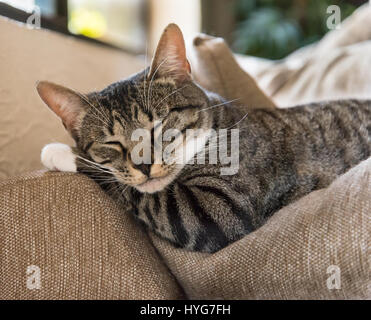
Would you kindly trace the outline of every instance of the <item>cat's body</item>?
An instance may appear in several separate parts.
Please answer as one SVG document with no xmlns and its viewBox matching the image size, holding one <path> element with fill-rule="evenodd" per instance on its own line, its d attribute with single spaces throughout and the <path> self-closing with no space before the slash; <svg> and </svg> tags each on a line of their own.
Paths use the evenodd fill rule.
<svg viewBox="0 0 371 320">
<path fill-rule="evenodd" d="M 76 142 L 76 164 L 66 163 L 63 168 L 73 168 L 77 164 L 78 170 L 92 177 L 119 203 L 157 234 L 180 247 L 197 251 L 214 252 L 258 228 L 277 210 L 314 190 L 328 186 L 334 179 L 369 156 L 371 151 L 371 101 L 335 101 L 285 109 L 250 109 L 246 117 L 246 109 L 223 102 L 220 97 L 202 90 L 188 78 L 189 67 L 184 60 L 184 51 L 178 37 L 178 32 L 172 25 L 162 40 L 151 69 L 108 87 L 104 90 L 84 97 L 59 86 L 43 82 L 38 89 L 43 99 L 62 119 Z M 180 129 L 180 139 L 187 129 L 239 129 L 239 166 L 236 174 L 221 175 L 222 164 L 200 163 L 137 165 L 130 158 L 136 145 L 129 137 L 135 129 L 145 128 L 151 131 L 150 137 L 151 145 L 158 137 L 156 123 L 159 119 L 164 123 L 164 129 L 175 128 Z M 166 69 L 166 58 L 156 62 L 162 55 L 162 46 L 167 48 L 168 37 L 176 37 L 175 42 L 181 52 L 172 52 L 170 66 Z M 46 147 L 43 162 L 50 168 L 62 169 L 50 159 L 56 151 Z M 208 148 L 208 138 L 200 135 L 200 141 Z M 69 159 L 73 159 L 72 152 L 64 147 Z M 165 70 L 156 75 L 164 63 Z M 170 49 L 175 50 L 173 41 Z M 193 149 L 193 157 L 198 153 Z"/>
<path fill-rule="evenodd" d="M 344 100 L 320 103 L 286 109 L 268 110 L 263 109 L 250 111 L 247 117 L 233 128 L 239 129 L 239 143 L 240 147 L 239 170 L 235 175 L 220 175 L 221 164 L 198 164 L 186 165 L 174 181 L 165 189 L 154 194 L 142 193 L 133 188 L 127 188 L 124 193 L 111 191 L 116 189 L 103 182 L 102 187 L 127 209 L 130 202 L 130 212 L 157 234 L 169 240 L 178 246 L 192 250 L 213 252 L 240 238 L 259 227 L 275 212 L 284 206 L 315 190 L 326 187 L 340 175 L 371 155 L 371 101 Z M 214 129 L 230 127 L 244 117 L 244 111 L 240 107 L 227 104 L 207 111 L 213 120 Z"/>
</svg>

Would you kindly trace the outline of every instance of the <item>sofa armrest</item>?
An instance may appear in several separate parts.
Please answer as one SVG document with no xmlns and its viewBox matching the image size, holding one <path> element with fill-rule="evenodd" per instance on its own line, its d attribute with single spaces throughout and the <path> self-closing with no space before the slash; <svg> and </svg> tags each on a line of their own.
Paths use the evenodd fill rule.
<svg viewBox="0 0 371 320">
<path fill-rule="evenodd" d="M 206 89 L 216 93 L 228 100 L 233 100 L 234 104 L 238 104 L 247 111 L 260 108 L 267 108 L 272 109 L 276 107 L 274 103 L 259 87 L 255 80 L 241 68 L 228 46 L 222 38 L 216 38 L 203 34 L 201 34 L 194 39 L 189 51 L 189 56 L 192 69 L 192 73 L 194 80 Z"/>
<path fill-rule="evenodd" d="M 0 299 L 175 299 L 183 297 L 182 291 L 151 244 L 148 237 L 131 216 L 119 209 L 115 204 L 99 187 L 95 182 L 80 174 L 54 173 L 37 172 L 0 182 L 0 249 L 1 253 L 0 264 Z"/>
</svg>

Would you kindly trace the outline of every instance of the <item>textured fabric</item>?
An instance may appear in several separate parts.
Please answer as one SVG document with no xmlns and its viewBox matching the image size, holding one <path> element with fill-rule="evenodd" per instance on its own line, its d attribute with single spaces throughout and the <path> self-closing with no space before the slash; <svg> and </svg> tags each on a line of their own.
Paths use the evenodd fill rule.
<svg viewBox="0 0 371 320">
<path fill-rule="evenodd" d="M 349 46 L 331 50 L 327 54 L 319 55 L 314 55 L 309 58 L 303 60 L 295 58 L 290 58 L 286 63 L 270 67 L 256 76 L 257 82 L 279 107 L 286 107 L 318 101 L 336 99 L 346 99 L 350 98 L 365 99 L 371 98 L 371 73 L 367 71 L 371 69 L 371 41 L 366 41 Z"/>
<path fill-rule="evenodd" d="M 298 50 L 286 58 L 277 62 L 253 57 L 238 55 L 234 56 L 223 39 L 204 35 L 199 35 L 189 47 L 190 59 L 195 80 L 204 87 L 229 99 L 235 99 L 248 108 L 255 108 L 265 104 L 273 106 L 286 107 L 323 100 L 353 98 L 371 98 L 371 39 L 371 6 L 367 4 L 358 9 L 355 13 L 343 22 L 341 29 L 331 31 L 318 43 Z"/>
<path fill-rule="evenodd" d="M 240 68 L 229 48 L 221 38 L 216 38 L 206 35 L 199 35 L 194 39 L 192 44 L 188 50 L 190 62 L 192 67 L 192 74 L 195 81 L 208 90 L 215 92 L 222 96 L 228 100 L 235 100 L 234 103 L 239 104 L 248 110 L 251 108 L 274 108 L 275 106 L 271 99 L 267 97 L 263 91 L 259 88 L 254 79 Z"/>
<path fill-rule="evenodd" d="M 155 299 L 184 297 L 178 286 L 149 243 L 147 237 L 130 216 L 120 212 L 108 197 L 90 180 L 82 176 L 62 173 L 50 173 L 25 176 L 0 183 L 0 249 L 2 253 L 0 261 L 0 299 L 111 299 L 151 298 Z M 370 298 L 370 270 L 368 250 L 370 245 L 371 183 L 371 158 L 351 170 L 326 189 L 317 191 L 278 212 L 260 229 L 215 254 L 199 254 L 177 249 L 152 234 L 153 242 L 189 298 L 258 299 L 333 299 Z M 29 290 L 26 286 L 26 270 L 29 265 L 40 266 L 42 290 Z M 333 265 L 340 267 L 341 288 L 329 290 L 327 286 L 328 268 Z"/>
<path fill-rule="evenodd" d="M 48 80 L 85 92 L 103 88 L 109 84 L 142 69 L 145 64 L 138 59 L 121 51 L 101 46 L 46 30 L 29 30 L 22 24 L 0 17 L 0 154 L 0 179 L 42 168 L 40 161 L 40 150 L 45 144 L 53 142 L 72 143 L 61 122 L 44 104 L 36 92 L 36 80 Z"/>
<path fill-rule="evenodd" d="M 81 175 L 61 173 L 38 173 L 0 182 L 0 299 L 176 299 L 182 297 L 182 291 L 149 242 L 148 237 L 133 220 L 131 216 L 119 210 L 110 198 L 104 194 L 94 182 Z M 27 267 L 33 265 L 40 268 L 41 289 L 27 289 Z"/>
<path fill-rule="evenodd" d="M 109 198 L 91 181 L 79 175 L 55 173 L 39 173 L 0 182 L 0 299 L 126 299 L 137 298 L 170 299 L 184 297 L 180 288 L 150 244 L 149 239 L 127 214 L 119 211 Z M 313 193 L 275 214 L 265 226 L 214 255 L 192 253 L 172 248 L 169 244 L 155 237 L 153 241 L 168 265 L 190 298 L 209 298 L 280 299 L 360 298 L 371 297 L 368 291 L 370 266 L 367 251 L 369 247 L 371 201 L 370 173 L 371 165 L 369 159 L 345 175 L 328 188 Z M 33 88 L 37 79 L 48 79 L 83 90 L 101 87 L 140 68 L 136 60 L 122 53 L 98 47 L 46 31 L 28 30 L 11 22 L 0 20 L 0 39 L 4 38 L 0 50 L 2 76 L 0 80 L 0 178 L 40 167 L 39 156 L 41 146 L 54 140 L 63 142 L 68 140 L 62 125 L 42 104 Z M 208 88 L 217 91 L 230 99 L 238 98 L 243 94 L 244 104 L 251 105 L 254 89 L 247 95 L 243 85 L 234 92 L 235 75 L 242 75 L 228 48 L 222 42 L 206 38 L 195 42 L 194 53 L 205 71 L 204 79 L 211 80 Z M 31 290 L 26 288 L 27 268 L 31 265 L 40 266 L 42 290 Z M 340 266 L 341 275 L 341 290 L 327 290 L 327 268 L 332 264 Z M 258 60 L 261 70 L 272 71 L 272 62 Z M 255 91 L 257 101 L 268 99 L 259 91 Z M 249 86 L 257 84 L 246 77 L 243 83 Z M 23 56 L 27 50 L 37 54 Z M 9 52 L 14 53 L 14 61 L 9 59 Z M 198 80 L 197 71 L 195 64 L 193 72 Z M 263 87 L 262 77 L 258 83 Z M 312 49 L 307 47 L 305 55 Z M 21 43 L 25 47 L 17 49 Z"/>
<path fill-rule="evenodd" d="M 316 54 L 326 54 L 331 50 L 336 48 L 343 47 L 369 40 L 371 40 L 371 5 L 367 3 L 358 8 L 353 14 L 346 19 L 341 23 L 340 28 L 326 34 L 319 42 L 316 48 L 315 47 Z"/>
<path fill-rule="evenodd" d="M 172 248 L 168 243 L 152 235 L 154 243 L 165 260 L 170 269 L 180 282 L 189 298 L 198 299 L 356 299 L 371 298 L 370 264 L 369 255 L 371 224 L 371 158 L 363 162 L 335 181 L 326 189 L 316 191 L 277 212 L 264 226 L 237 242 L 214 254 L 202 254 Z M 336 267 L 340 269 L 340 289 L 326 287 L 329 277 L 333 275 Z"/>
<path fill-rule="evenodd" d="M 365 4 L 357 10 L 341 24 L 341 29 L 331 31 L 318 43 L 298 50 L 283 60 L 277 62 L 238 55 L 237 59 L 242 68 L 255 79 L 263 91 L 280 107 L 285 107 L 317 101 L 333 99 L 362 98 L 371 99 L 371 58 L 371 5 Z M 219 68 L 219 72 L 228 72 L 229 66 L 223 66 Z M 233 82 L 228 84 L 233 86 Z"/>
</svg>

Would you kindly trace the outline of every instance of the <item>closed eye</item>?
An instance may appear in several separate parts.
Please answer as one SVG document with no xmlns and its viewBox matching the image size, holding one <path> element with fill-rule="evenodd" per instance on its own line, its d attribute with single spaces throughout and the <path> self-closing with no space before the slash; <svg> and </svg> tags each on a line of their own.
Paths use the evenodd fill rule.
<svg viewBox="0 0 371 320">
<path fill-rule="evenodd" d="M 194 109 L 198 109 L 201 107 L 198 105 L 189 105 L 187 106 L 176 106 L 170 109 L 170 113 L 175 112 L 182 112 L 186 110 Z"/>
<path fill-rule="evenodd" d="M 105 142 L 104 144 L 109 145 L 113 145 L 118 146 L 121 150 L 124 156 L 126 156 L 127 152 L 127 149 L 123 146 L 121 142 L 117 141 L 107 141 L 109 142 Z"/>
<path fill-rule="evenodd" d="M 105 160 L 101 162 L 96 162 L 101 165 L 108 164 L 112 162 L 111 160 Z"/>
</svg>

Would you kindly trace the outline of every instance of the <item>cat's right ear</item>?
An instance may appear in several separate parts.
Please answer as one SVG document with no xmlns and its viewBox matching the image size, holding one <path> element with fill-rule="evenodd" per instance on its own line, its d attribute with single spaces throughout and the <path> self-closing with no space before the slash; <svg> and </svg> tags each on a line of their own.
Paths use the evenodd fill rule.
<svg viewBox="0 0 371 320">
<path fill-rule="evenodd" d="M 83 117 L 86 112 L 86 102 L 81 95 L 72 90 L 62 86 L 46 81 L 39 81 L 36 87 L 39 94 L 42 99 L 46 104 L 56 115 L 60 117 L 63 123 L 66 128 L 75 139 L 76 136 Z"/>
<path fill-rule="evenodd" d="M 172 23 L 166 27 L 162 34 L 155 53 L 148 75 L 148 80 L 150 80 L 156 75 L 159 77 L 170 77 L 178 83 L 191 79 L 191 68 L 186 56 L 186 49 L 183 36 L 181 30 L 177 25 Z"/>
</svg>

